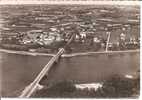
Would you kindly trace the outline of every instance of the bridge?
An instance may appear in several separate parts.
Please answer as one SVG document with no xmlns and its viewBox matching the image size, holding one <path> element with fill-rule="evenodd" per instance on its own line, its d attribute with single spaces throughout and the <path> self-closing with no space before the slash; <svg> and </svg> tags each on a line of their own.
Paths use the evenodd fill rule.
<svg viewBox="0 0 142 100">
<path fill-rule="evenodd" d="M 51 58 L 51 59 L 45 66 L 38 75 L 32 83 L 24 89 L 22 93 L 19 97 L 29 97 L 33 94 L 34 90 L 35 92 L 36 90 L 39 85 L 39 83 L 44 76 L 47 75 L 48 75 L 49 71 L 53 65 L 53 64 L 57 62 L 60 57 L 64 52 L 65 51 L 64 48 L 61 48 L 57 54 Z"/>
<path fill-rule="evenodd" d="M 26 98 L 25 97 L 27 98 L 31 96 L 37 89 L 39 85 L 39 83 L 45 75 L 48 75 L 51 68 L 55 63 L 57 63 L 63 53 L 64 53 L 65 49 L 63 49 L 68 47 L 67 46 L 71 43 L 75 36 L 75 34 L 72 34 L 71 38 L 69 40 L 66 45 L 62 48 L 60 49 L 59 50 L 57 54 L 53 56 L 50 60 L 44 67 L 38 75 L 33 82 L 24 89 L 19 97 L 24 98 L 22 97 Z"/>
</svg>

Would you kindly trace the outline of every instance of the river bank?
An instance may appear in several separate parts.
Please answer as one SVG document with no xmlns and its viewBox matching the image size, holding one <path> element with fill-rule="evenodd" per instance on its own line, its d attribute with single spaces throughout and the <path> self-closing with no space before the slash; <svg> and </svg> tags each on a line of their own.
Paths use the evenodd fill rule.
<svg viewBox="0 0 142 100">
<path fill-rule="evenodd" d="M 31 97 L 43 97 L 58 98 L 56 97 L 65 98 L 93 98 L 117 98 L 138 98 L 140 93 L 140 84 L 139 77 L 136 78 L 136 79 L 117 76 L 118 75 L 114 75 L 112 76 L 111 76 L 107 79 L 101 82 L 102 83 L 97 83 L 81 84 L 77 84 L 71 81 L 62 81 L 50 84 L 51 85 L 47 84 L 43 86 L 42 87 L 42 88 L 36 91 Z"/>
<path fill-rule="evenodd" d="M 134 50 L 130 50 L 116 51 L 110 51 L 104 52 L 106 51 L 94 52 L 84 52 L 76 53 L 64 54 L 60 57 L 64 57 L 62 58 L 67 57 L 82 56 L 96 54 L 105 54 L 120 53 L 126 53 L 131 52 L 129 53 L 136 52 L 140 52 L 140 50 L 138 49 Z M 24 55 L 37 56 L 48 56 L 52 57 L 56 55 L 55 54 L 43 53 L 34 52 L 22 51 L 10 50 L 4 49 L 0 49 L 0 52 L 14 54 Z"/>
<path fill-rule="evenodd" d="M 67 57 L 82 56 L 86 55 L 99 54 L 105 54 L 120 53 L 125 53 L 130 52 L 128 53 L 136 52 L 140 52 L 140 50 L 138 49 L 134 50 L 130 50 L 116 51 L 110 51 L 104 52 L 106 51 L 94 52 L 84 52 L 76 53 L 64 54 L 60 57 L 64 57 L 62 58 Z M 43 53 L 32 52 L 22 51 L 9 50 L 5 49 L 0 49 L 0 52 L 14 54 L 24 55 L 37 56 L 48 56 L 52 57 L 56 55 L 55 54 Z"/>
</svg>

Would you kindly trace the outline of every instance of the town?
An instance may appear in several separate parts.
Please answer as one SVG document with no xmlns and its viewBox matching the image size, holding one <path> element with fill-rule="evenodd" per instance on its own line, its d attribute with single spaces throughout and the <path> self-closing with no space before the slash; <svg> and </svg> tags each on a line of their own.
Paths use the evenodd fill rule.
<svg viewBox="0 0 142 100">
<path fill-rule="evenodd" d="M 125 50 L 140 49 L 140 36 L 139 32 L 140 28 L 139 26 L 140 22 L 139 23 L 140 16 L 138 11 L 136 7 L 132 8 L 127 7 L 129 8 L 125 11 L 124 7 L 118 7 L 114 6 L 114 7 L 105 6 L 101 9 L 96 6 L 85 7 L 83 8 L 79 6 L 73 6 L 69 7 L 65 6 L 58 6 L 54 9 L 51 5 L 49 6 L 44 5 L 42 6 L 32 7 L 26 6 L 30 8 L 28 10 L 20 6 L 16 6 L 16 8 L 12 7 L 8 10 L 16 11 L 18 10 L 23 12 L 11 14 L 8 13 L 12 11 L 6 12 L 2 10 L 2 15 L 3 19 L 1 22 L 3 27 L 2 27 L 0 35 L 0 47 L 6 49 L 18 50 L 34 52 L 55 53 L 59 50 L 58 49 L 64 46 L 74 33 L 74 38 L 72 43 L 66 49 L 66 53 L 78 52 L 93 51 L 106 51 L 106 45 L 108 46 L 108 50 L 115 51 L 121 50 Z M 5 7 L 1 8 L 4 9 L 8 9 Z M 9 16 L 6 15 L 9 14 Z"/>
</svg>

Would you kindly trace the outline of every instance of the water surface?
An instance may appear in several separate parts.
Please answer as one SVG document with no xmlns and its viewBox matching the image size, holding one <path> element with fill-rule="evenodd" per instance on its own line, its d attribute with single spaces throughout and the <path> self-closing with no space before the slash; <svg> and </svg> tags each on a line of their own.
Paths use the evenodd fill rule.
<svg viewBox="0 0 142 100">
<path fill-rule="evenodd" d="M 103 80 L 115 74 L 121 75 L 132 74 L 133 74 L 140 69 L 139 66 L 140 61 L 139 57 L 139 53 L 123 53 L 119 54 L 114 54 L 110 55 L 104 54 L 96 54 L 89 56 L 79 56 L 68 58 L 62 58 L 58 64 L 52 67 L 52 69 L 49 74 L 48 78 L 48 82 L 52 82 L 64 80 L 73 80 L 79 83 L 101 82 Z M 24 87 L 30 84 L 38 74 L 46 63 L 50 60 L 51 57 L 43 56 L 35 56 L 21 55 L 4 53 L 0 53 L 0 62 L 1 74 L 2 80 L 1 78 L 2 92 L 2 96 L 5 97 L 10 96 L 10 97 L 14 96 L 18 96 Z"/>
</svg>

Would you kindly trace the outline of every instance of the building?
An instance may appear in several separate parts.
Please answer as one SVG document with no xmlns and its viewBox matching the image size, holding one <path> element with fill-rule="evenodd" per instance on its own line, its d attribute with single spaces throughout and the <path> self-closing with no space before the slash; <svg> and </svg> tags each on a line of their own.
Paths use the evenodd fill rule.
<svg viewBox="0 0 142 100">
<path fill-rule="evenodd" d="M 122 33 L 121 32 L 120 37 L 121 40 L 125 40 L 126 38 L 126 34 Z"/>
</svg>

